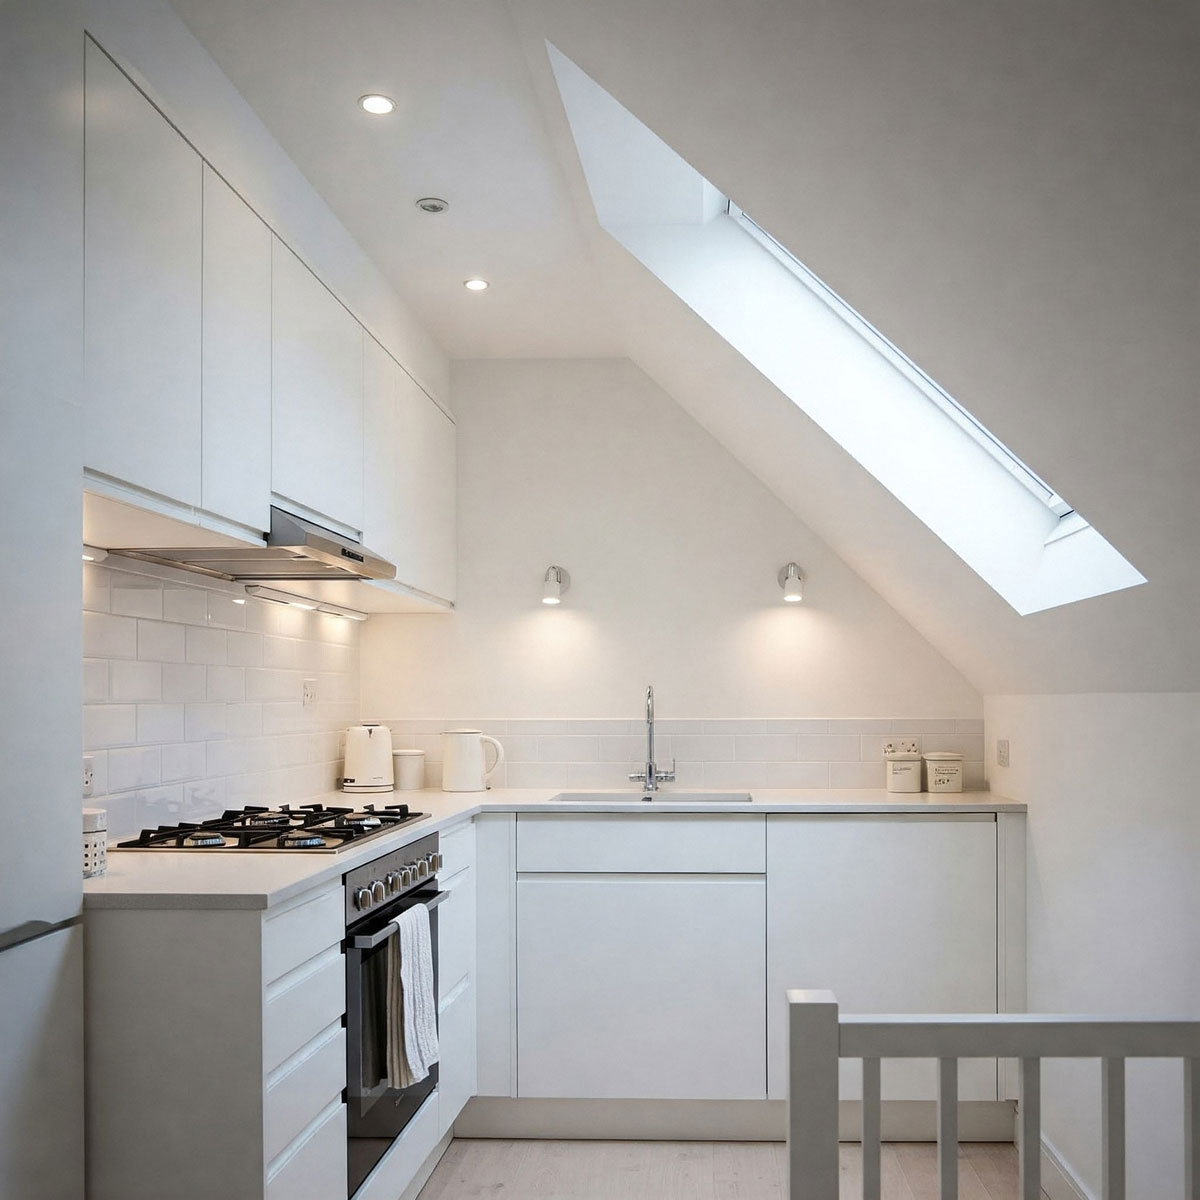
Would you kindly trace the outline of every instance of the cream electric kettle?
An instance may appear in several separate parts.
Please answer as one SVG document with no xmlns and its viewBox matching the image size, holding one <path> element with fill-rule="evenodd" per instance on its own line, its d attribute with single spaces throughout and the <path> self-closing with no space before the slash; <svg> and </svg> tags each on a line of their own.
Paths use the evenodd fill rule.
<svg viewBox="0 0 1200 1200">
<path fill-rule="evenodd" d="M 486 781 L 505 758 L 503 748 L 497 740 L 476 730 L 455 730 L 442 733 L 442 790 L 449 792 L 475 792 L 484 790 Z M 490 768 L 485 769 L 485 743 L 494 746 L 496 757 Z"/>
</svg>

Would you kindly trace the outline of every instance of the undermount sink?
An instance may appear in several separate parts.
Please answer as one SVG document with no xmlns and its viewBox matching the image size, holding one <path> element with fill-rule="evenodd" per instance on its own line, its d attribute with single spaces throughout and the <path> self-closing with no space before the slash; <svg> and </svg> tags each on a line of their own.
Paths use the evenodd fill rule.
<svg viewBox="0 0 1200 1200">
<path fill-rule="evenodd" d="M 707 804 L 748 803 L 752 800 L 751 793 L 744 792 L 656 791 L 652 793 L 643 791 L 593 791 L 589 792 L 563 792 L 551 798 L 551 802 L 580 802 L 603 803 L 625 802 Z"/>
</svg>

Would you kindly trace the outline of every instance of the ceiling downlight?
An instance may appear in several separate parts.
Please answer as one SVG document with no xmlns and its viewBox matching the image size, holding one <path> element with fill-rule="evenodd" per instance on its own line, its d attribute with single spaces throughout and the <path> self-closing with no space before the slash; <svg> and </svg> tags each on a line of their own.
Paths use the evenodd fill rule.
<svg viewBox="0 0 1200 1200">
<path fill-rule="evenodd" d="M 449 206 L 448 201 L 435 197 L 423 197 L 415 202 L 416 207 L 425 213 L 434 214 L 438 214 L 447 210 Z"/>
<path fill-rule="evenodd" d="M 366 112 L 372 115 L 387 115 L 392 113 L 396 107 L 395 99 L 379 93 L 368 93 L 358 98 L 358 105 Z"/>
<path fill-rule="evenodd" d="M 489 281 L 476 277 L 465 280 L 463 286 L 468 290 L 474 292 L 480 292 L 485 290 L 490 286 Z"/>
</svg>

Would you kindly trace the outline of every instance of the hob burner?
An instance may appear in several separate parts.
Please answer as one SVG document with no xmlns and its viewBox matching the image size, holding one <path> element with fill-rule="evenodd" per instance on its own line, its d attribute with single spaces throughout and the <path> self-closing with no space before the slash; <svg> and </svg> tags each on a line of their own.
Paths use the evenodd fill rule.
<svg viewBox="0 0 1200 1200">
<path fill-rule="evenodd" d="M 186 834 L 181 840 L 181 845 L 185 847 L 221 847 L 225 846 L 225 840 L 221 833 L 215 830 L 203 829 L 195 829 Z"/>
<path fill-rule="evenodd" d="M 325 840 L 319 833 L 306 829 L 295 829 L 283 833 L 279 836 L 277 844 L 282 848 L 292 849 L 325 848 Z"/>
</svg>

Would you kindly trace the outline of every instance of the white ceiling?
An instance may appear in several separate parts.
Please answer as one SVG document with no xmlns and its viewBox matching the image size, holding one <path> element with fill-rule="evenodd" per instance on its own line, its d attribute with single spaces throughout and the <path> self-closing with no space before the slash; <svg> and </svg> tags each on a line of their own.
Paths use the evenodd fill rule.
<svg viewBox="0 0 1200 1200">
<path fill-rule="evenodd" d="M 631 356 L 784 500 L 984 691 L 1200 690 L 1200 469 L 1200 221 L 1200 19 L 1187 3 L 1131 6 L 1119 0 L 1021 0 L 989 7 L 934 0 L 917 10 L 885 0 L 843 0 L 797 5 L 781 0 L 405 0 L 171 0 L 187 23 L 452 357 Z M 547 38 L 756 218 L 955 395 L 1064 496 L 1151 580 L 1142 587 L 1021 619 L 794 407 L 598 229 L 544 53 Z M 354 103 L 365 90 L 383 90 L 400 101 L 395 117 L 371 120 Z M 427 218 L 412 203 L 431 192 L 452 202 L 449 213 Z M 488 293 L 468 295 L 460 282 L 476 272 L 494 281 Z"/>
</svg>

